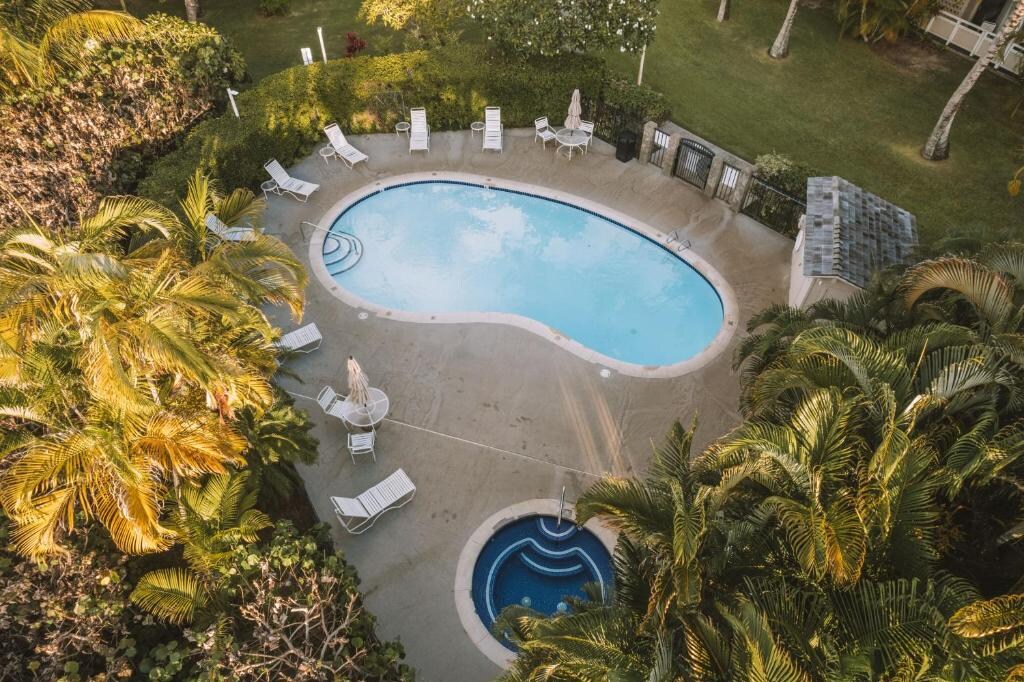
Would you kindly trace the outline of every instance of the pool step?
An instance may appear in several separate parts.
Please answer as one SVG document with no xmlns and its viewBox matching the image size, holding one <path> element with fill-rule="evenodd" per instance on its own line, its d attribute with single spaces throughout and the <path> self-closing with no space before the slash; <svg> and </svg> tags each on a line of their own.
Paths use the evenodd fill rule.
<svg viewBox="0 0 1024 682">
<path fill-rule="evenodd" d="M 355 266 L 363 256 L 363 243 L 354 235 L 343 232 L 332 232 L 324 240 L 323 252 L 324 262 L 329 274 L 333 276 L 346 272 Z"/>
</svg>

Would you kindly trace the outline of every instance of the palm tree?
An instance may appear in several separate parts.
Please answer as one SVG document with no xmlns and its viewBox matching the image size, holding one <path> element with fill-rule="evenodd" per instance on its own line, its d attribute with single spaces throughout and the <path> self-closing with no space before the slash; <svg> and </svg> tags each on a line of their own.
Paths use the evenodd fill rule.
<svg viewBox="0 0 1024 682">
<path fill-rule="evenodd" d="M 255 508 L 255 491 L 249 484 L 249 473 L 244 471 L 211 476 L 201 484 L 190 483 L 180 488 L 174 501 L 167 526 L 184 546 L 184 557 L 190 567 L 157 569 L 142 576 L 131 595 L 132 601 L 158 617 L 177 624 L 189 623 L 212 601 L 217 601 L 221 577 L 218 571 L 230 562 L 235 546 L 256 542 L 260 531 L 271 525 L 270 518 Z"/>
<path fill-rule="evenodd" d="M 723 22 L 729 19 L 731 7 L 731 0 L 720 0 L 720 3 L 716 19 L 719 22 Z"/>
<path fill-rule="evenodd" d="M 948 100 L 922 150 L 922 155 L 925 159 L 936 161 L 948 158 L 949 152 L 949 138 L 952 124 L 964 101 L 987 68 L 1005 47 L 1012 36 L 1016 34 L 1024 18 L 1024 0 L 1016 0 L 1013 8 L 996 34 L 991 46 L 976 61 Z"/>
<path fill-rule="evenodd" d="M 138 32 L 143 23 L 126 13 L 92 9 L 89 0 L 28 0 L 0 5 L 0 91 L 13 91 L 19 88 L 36 86 L 51 81 L 56 75 L 77 69 L 86 63 L 99 44 L 103 42 L 126 40 Z"/>
<path fill-rule="evenodd" d="M 799 0 L 790 0 L 785 18 L 778 34 L 769 52 L 769 56 L 776 59 L 780 59 L 785 58 L 788 54 L 790 37 L 793 25 L 799 4 Z"/>
<path fill-rule="evenodd" d="M 222 474 L 244 463 L 245 440 L 235 427 L 239 410 L 265 411 L 275 400 L 268 378 L 277 367 L 274 331 L 258 306 L 267 301 L 283 300 L 299 311 L 305 275 L 295 260 L 282 257 L 278 240 L 264 236 L 246 246 L 215 244 L 202 258 L 180 246 L 186 229 L 173 213 L 155 203 L 131 197 L 107 199 L 75 228 L 50 234 L 38 227 L 9 231 L 0 243 L 0 374 L 3 378 L 0 409 L 12 422 L 0 442 L 0 455 L 9 460 L 0 479 L 0 502 L 15 523 L 14 544 L 22 553 L 39 555 L 59 551 L 61 533 L 74 525 L 76 511 L 105 525 L 120 549 L 134 554 L 167 548 L 174 535 L 160 520 L 161 504 L 169 489 L 209 474 Z M 271 254 L 261 267 L 261 247 Z"/>
</svg>

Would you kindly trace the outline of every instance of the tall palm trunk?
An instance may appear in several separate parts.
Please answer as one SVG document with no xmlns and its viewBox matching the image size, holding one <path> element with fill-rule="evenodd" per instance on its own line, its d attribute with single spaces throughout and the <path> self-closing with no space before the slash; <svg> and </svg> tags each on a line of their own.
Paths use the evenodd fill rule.
<svg viewBox="0 0 1024 682">
<path fill-rule="evenodd" d="M 728 20 L 730 11 L 730 0 L 721 0 L 718 12 L 717 19 L 718 22 L 723 22 Z"/>
<path fill-rule="evenodd" d="M 1012 11 L 998 31 L 992 45 L 986 53 L 979 57 L 948 101 L 922 150 L 922 156 L 929 160 L 942 160 L 947 158 L 949 153 L 949 136 L 952 124 L 964 100 L 989 65 L 1002 49 L 1024 19 L 1024 0 L 1016 0 Z"/>
<path fill-rule="evenodd" d="M 800 0 L 791 0 L 786 16 L 778 34 L 768 54 L 773 58 L 780 59 L 787 57 L 789 41 L 793 24 Z"/>
<path fill-rule="evenodd" d="M 195 23 L 198 21 L 199 7 L 199 0 L 184 0 L 184 2 L 186 13 L 186 17 L 189 22 Z"/>
</svg>

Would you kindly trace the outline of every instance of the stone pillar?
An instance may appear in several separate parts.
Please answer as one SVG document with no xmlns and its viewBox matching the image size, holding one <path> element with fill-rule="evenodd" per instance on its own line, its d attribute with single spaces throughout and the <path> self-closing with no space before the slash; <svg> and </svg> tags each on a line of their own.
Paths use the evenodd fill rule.
<svg viewBox="0 0 1024 682">
<path fill-rule="evenodd" d="M 650 160 L 651 155 L 653 151 L 653 142 L 655 131 L 657 128 L 657 123 L 649 120 L 644 126 L 642 134 L 641 142 L 638 159 L 641 164 L 647 164 Z"/>
<path fill-rule="evenodd" d="M 662 170 L 665 175 L 673 175 L 676 160 L 683 137 L 678 133 L 674 133 L 669 138 L 668 145 L 665 150 L 662 162 Z"/>
<path fill-rule="evenodd" d="M 740 212 L 754 173 L 755 168 L 752 166 L 740 168 L 740 174 L 735 188 L 732 194 L 732 198 L 729 205 L 735 210 Z"/>
</svg>

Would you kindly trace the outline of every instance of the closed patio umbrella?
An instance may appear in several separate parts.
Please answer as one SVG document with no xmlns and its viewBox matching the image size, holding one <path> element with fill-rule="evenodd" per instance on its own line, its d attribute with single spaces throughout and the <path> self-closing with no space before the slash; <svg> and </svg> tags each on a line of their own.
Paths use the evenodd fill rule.
<svg viewBox="0 0 1024 682">
<path fill-rule="evenodd" d="M 581 121 L 581 114 L 580 93 L 578 89 L 575 89 L 572 96 L 568 111 L 568 115 L 564 123 L 564 127 L 570 129 L 579 129 Z"/>
<path fill-rule="evenodd" d="M 357 361 L 351 356 L 347 360 L 348 382 L 349 391 L 346 400 L 353 405 L 362 406 L 366 406 L 370 400 L 369 395 L 369 381 L 367 376 Z"/>
<path fill-rule="evenodd" d="M 349 392 L 342 404 L 343 419 L 354 426 L 367 428 L 371 428 L 385 418 L 389 410 L 389 400 L 386 394 L 378 388 L 370 387 L 368 378 L 357 361 L 351 355 L 347 362 Z"/>
</svg>

